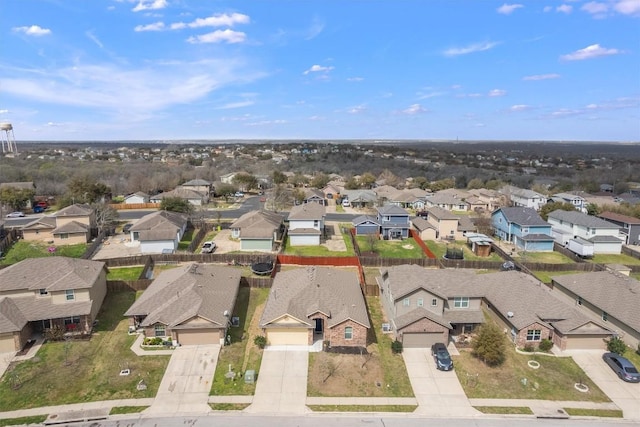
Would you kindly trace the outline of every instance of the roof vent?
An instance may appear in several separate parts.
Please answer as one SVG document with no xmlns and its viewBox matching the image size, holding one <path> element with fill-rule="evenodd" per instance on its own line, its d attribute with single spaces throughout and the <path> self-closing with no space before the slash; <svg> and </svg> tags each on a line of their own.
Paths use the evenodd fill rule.
<svg viewBox="0 0 640 427">
<path fill-rule="evenodd" d="M 507 316 L 508 318 L 512 318 L 514 315 L 514 313 L 510 311 L 508 313 L 507 311 Z"/>
</svg>

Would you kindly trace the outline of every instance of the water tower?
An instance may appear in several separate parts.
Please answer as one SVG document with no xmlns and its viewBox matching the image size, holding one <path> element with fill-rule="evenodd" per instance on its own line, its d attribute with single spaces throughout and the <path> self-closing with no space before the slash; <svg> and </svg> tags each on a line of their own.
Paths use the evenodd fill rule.
<svg viewBox="0 0 640 427">
<path fill-rule="evenodd" d="M 2 149 L 2 153 L 10 153 L 17 154 L 17 147 L 15 139 L 13 132 L 13 128 L 11 123 L 3 122 L 0 125 L 0 134 Z"/>
</svg>

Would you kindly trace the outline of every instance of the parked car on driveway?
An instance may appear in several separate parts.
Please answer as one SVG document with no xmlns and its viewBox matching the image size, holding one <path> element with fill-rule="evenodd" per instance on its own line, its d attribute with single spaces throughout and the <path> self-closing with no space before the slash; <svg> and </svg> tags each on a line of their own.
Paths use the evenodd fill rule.
<svg viewBox="0 0 640 427">
<path fill-rule="evenodd" d="M 201 253 L 211 253 L 215 250 L 216 246 L 215 242 L 211 241 L 207 241 L 205 242 L 204 242 L 201 249 Z"/>
<path fill-rule="evenodd" d="M 447 349 L 444 343 L 434 343 L 431 348 L 431 352 L 434 358 L 436 365 L 437 369 L 445 371 L 453 370 L 453 362 Z"/>
<path fill-rule="evenodd" d="M 122 230 L 125 234 L 129 233 L 131 228 L 133 225 L 132 223 L 128 223 L 124 225 Z"/>
<path fill-rule="evenodd" d="M 602 357 L 605 362 L 610 366 L 613 371 L 617 374 L 619 378 L 627 382 L 640 383 L 640 374 L 635 366 L 627 359 L 615 353 L 604 353 Z"/>
<path fill-rule="evenodd" d="M 14 218 L 25 217 L 25 215 L 23 212 L 15 211 L 17 212 L 12 212 L 6 215 L 7 218 Z"/>
</svg>

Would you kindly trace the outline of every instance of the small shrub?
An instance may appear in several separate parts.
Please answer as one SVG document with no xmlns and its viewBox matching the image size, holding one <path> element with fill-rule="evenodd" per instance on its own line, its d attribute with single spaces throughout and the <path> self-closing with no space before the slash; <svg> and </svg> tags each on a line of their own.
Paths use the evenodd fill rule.
<svg viewBox="0 0 640 427">
<path fill-rule="evenodd" d="M 539 350 L 545 352 L 546 352 L 550 351 L 553 346 L 553 342 L 549 339 L 544 339 L 540 342 L 539 346 Z"/>
<path fill-rule="evenodd" d="M 266 337 L 259 335 L 261 336 L 256 336 L 254 339 L 254 344 L 260 348 L 260 349 L 264 349 L 267 343 Z"/>
<path fill-rule="evenodd" d="M 64 330 L 61 326 L 57 325 L 53 325 L 51 328 L 45 329 L 44 334 L 45 339 L 49 341 L 60 341 L 64 339 L 64 335 L 65 331 Z"/>
<path fill-rule="evenodd" d="M 396 340 L 391 343 L 391 348 L 393 353 L 395 354 L 399 354 L 403 352 L 403 346 L 402 342 L 401 342 L 396 339 Z"/>
<path fill-rule="evenodd" d="M 477 335 L 473 342 L 472 347 L 473 349 L 472 354 L 489 366 L 500 366 L 506 359 L 506 339 L 501 329 L 493 323 L 486 323 L 477 328 Z"/>
<path fill-rule="evenodd" d="M 617 337 L 613 337 L 607 341 L 607 347 L 608 351 L 621 355 L 623 355 L 626 350 L 627 347 L 625 343 L 621 338 Z"/>
<path fill-rule="evenodd" d="M 527 343 L 523 348 L 523 351 L 528 352 L 533 352 L 535 351 L 535 347 L 531 343 Z"/>
</svg>

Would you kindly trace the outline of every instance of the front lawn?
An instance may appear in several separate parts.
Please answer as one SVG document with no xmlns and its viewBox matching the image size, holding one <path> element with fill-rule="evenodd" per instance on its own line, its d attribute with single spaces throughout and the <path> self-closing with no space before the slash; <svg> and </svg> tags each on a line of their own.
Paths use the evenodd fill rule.
<svg viewBox="0 0 640 427">
<path fill-rule="evenodd" d="M 138 357 L 129 349 L 136 337 L 127 334 L 129 320 L 123 319 L 123 314 L 134 301 L 135 291 L 109 292 L 97 317 L 98 321 L 95 333 L 90 340 L 45 343 L 34 358 L 12 364 L 0 385 L 0 409 L 7 410 L 27 409 L 44 405 L 57 405 L 105 400 L 155 397 L 157 390 L 169 360 L 169 356 L 150 356 Z M 147 390 L 139 391 L 135 387 L 141 379 L 147 384 Z M 127 368 L 131 370 L 131 376 L 119 376 L 120 371 Z M 21 386 L 14 390 L 9 385 L 16 380 Z"/>
<path fill-rule="evenodd" d="M 107 275 L 107 280 L 112 280 L 133 281 L 138 280 L 144 268 L 143 266 L 136 266 L 134 267 L 115 267 L 109 268 L 109 271 Z"/>
<path fill-rule="evenodd" d="M 16 242 L 8 249 L 0 263 L 7 265 L 14 264 L 28 258 L 34 258 L 54 256 L 62 256 L 74 258 L 80 258 L 86 250 L 87 244 L 63 245 L 52 245 L 41 242 L 27 241 L 21 240 Z"/>
<path fill-rule="evenodd" d="M 263 351 L 254 344 L 254 337 L 260 334 L 259 321 L 265 303 L 269 294 L 270 288 L 252 288 L 240 287 L 233 315 L 239 317 L 239 327 L 229 328 L 232 343 L 223 347 L 220 352 L 210 395 L 252 395 L 255 391 L 255 384 L 245 384 L 243 375 L 246 370 L 254 369 L 258 376 Z M 237 376 L 232 380 L 225 376 L 229 371 L 229 366 Z"/>
<path fill-rule="evenodd" d="M 453 356 L 456 374 L 468 398 L 525 399 L 537 399 L 559 401 L 583 401 L 606 402 L 611 400 L 601 391 L 572 359 L 568 357 L 538 356 L 516 353 L 514 348 L 509 344 L 507 352 L 507 358 L 503 365 L 493 368 L 488 366 L 473 356 L 469 350 L 461 350 L 459 356 Z M 585 393 L 577 391 L 574 385 L 581 381 L 589 387 L 589 392 Z M 526 362 L 533 359 L 540 363 L 540 369 L 531 369 Z M 525 385 L 523 379 L 527 379 Z"/>
<path fill-rule="evenodd" d="M 377 240 L 373 241 L 373 248 L 371 248 L 371 239 L 367 236 L 356 236 L 356 241 L 362 253 L 372 252 L 382 258 L 406 258 L 411 259 L 424 258 L 425 255 L 422 249 L 413 239 L 393 240 Z"/>
</svg>

